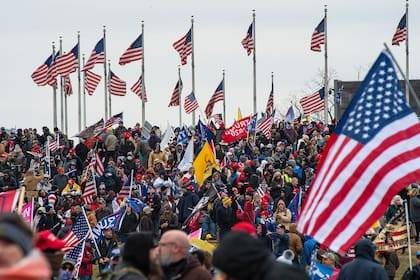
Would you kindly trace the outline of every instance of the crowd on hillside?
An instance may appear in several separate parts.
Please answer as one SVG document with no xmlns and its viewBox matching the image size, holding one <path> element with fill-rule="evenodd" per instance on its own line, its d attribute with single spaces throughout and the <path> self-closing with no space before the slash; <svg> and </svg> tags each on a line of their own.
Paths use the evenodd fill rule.
<svg viewBox="0 0 420 280">
<path fill-rule="evenodd" d="M 100 273 L 114 272 L 111 279 L 209 279 L 216 274 L 227 279 L 277 279 L 278 275 L 285 275 L 285 279 L 305 279 L 305 271 L 311 263 L 311 254 L 318 245 L 310 236 L 304 236 L 296 230 L 295 213 L 289 206 L 299 197 L 299 206 L 304 199 L 314 177 L 321 154 L 335 126 L 321 122 L 309 122 L 296 119 L 294 123 L 277 122 L 273 124 L 270 140 L 260 133 L 232 143 L 223 143 L 221 137 L 225 125 L 209 126 L 213 134 L 214 154 L 221 168 L 212 170 L 212 174 L 201 185 L 197 182 L 194 166 L 182 173 L 177 167 L 185 153 L 186 145 L 178 142 L 181 128 L 177 128 L 169 144 L 161 147 L 162 136 L 159 127 L 154 126 L 146 138 L 140 124 L 127 128 L 121 120 L 117 127 L 104 130 L 98 137 L 78 140 L 76 145 L 57 128 L 43 127 L 39 133 L 36 129 L 0 130 L 0 192 L 25 186 L 25 201 L 35 203 L 33 232 L 47 234 L 52 245 L 39 248 L 47 254 L 52 253 L 54 257 L 48 257 L 55 279 L 70 279 L 74 263 L 56 257 L 57 246 L 84 211 L 92 228 L 103 218 L 113 213 L 116 201 L 123 186 L 131 185 L 129 196 L 143 201 L 141 212 L 134 210 L 129 203 L 119 232 L 104 228 L 104 238 L 98 245 L 99 255 L 95 246 L 86 245 L 78 276 L 82 279 L 91 279 L 93 273 L 92 264 L 98 264 Z M 419 241 L 420 218 L 420 195 L 415 184 L 400 192 L 401 198 L 410 200 L 411 219 L 416 225 L 416 240 Z M 199 249 L 190 254 L 187 234 L 202 228 L 201 240 L 220 242 L 213 256 Z M 98 173 L 93 172 L 97 194 L 87 203 L 83 198 L 93 159 L 102 161 L 103 169 Z M 340 265 L 339 256 L 322 247 L 318 259 L 324 264 L 337 269 Z M 356 245 L 356 259 L 361 256 L 373 262 L 372 243 Z M 189 132 L 194 142 L 194 155 L 200 151 L 203 141 L 199 131 L 192 127 Z M 5 217 L 0 223 L 13 224 L 13 233 L 24 227 L 15 217 Z M 197 203 L 205 196 L 209 201 L 196 211 Z M 386 273 L 373 265 L 377 272 L 378 280 Z M 343 276 L 352 269 L 348 268 L 336 279 L 352 279 Z M 394 211 L 399 204 L 393 201 L 389 211 Z M 387 275 L 393 280 L 392 271 Z M 0 242 L 3 234 L 0 230 Z"/>
</svg>

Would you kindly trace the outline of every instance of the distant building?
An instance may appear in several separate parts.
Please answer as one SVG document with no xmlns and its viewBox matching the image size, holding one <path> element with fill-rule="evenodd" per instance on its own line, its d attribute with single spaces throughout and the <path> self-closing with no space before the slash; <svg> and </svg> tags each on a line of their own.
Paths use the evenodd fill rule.
<svg viewBox="0 0 420 280">
<path fill-rule="evenodd" d="M 340 87 L 343 87 L 341 98 L 341 105 L 335 105 L 336 109 L 335 114 L 335 118 L 339 120 L 346 109 L 350 103 L 352 99 L 359 87 L 362 81 L 346 81 L 334 80 L 334 96 Z M 410 94 L 409 101 L 411 107 L 416 114 L 420 117 L 420 108 L 415 102 L 412 96 Z M 420 80 L 410 80 L 411 84 L 420 100 Z M 404 92 L 405 86 L 405 81 L 400 80 L 401 88 Z"/>
</svg>

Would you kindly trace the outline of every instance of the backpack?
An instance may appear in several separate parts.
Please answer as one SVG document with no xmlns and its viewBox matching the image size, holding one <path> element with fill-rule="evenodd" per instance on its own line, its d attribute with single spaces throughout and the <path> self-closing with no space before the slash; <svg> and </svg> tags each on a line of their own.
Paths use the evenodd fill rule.
<svg viewBox="0 0 420 280">
<path fill-rule="evenodd" d="M 407 269 L 404 273 L 401 279 L 402 280 L 419 280 L 420 278 L 420 273 L 419 275 L 415 269 L 411 270 L 408 267 Z"/>
</svg>

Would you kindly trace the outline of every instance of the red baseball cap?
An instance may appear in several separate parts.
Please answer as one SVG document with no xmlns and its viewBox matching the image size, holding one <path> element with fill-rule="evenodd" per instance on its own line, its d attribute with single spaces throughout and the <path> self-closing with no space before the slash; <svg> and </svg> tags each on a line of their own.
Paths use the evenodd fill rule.
<svg viewBox="0 0 420 280">
<path fill-rule="evenodd" d="M 48 249 L 56 250 L 60 250 L 65 247 L 66 242 L 63 240 L 58 239 L 50 230 L 43 230 L 45 231 L 38 232 L 35 239 L 35 247 L 39 248 L 42 252 Z"/>
</svg>

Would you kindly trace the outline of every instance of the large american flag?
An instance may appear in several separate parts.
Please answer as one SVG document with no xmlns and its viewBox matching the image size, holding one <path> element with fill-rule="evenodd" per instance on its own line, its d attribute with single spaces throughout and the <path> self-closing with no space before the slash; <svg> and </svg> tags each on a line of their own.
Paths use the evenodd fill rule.
<svg viewBox="0 0 420 280">
<path fill-rule="evenodd" d="M 324 110 L 324 98 L 325 94 L 324 92 L 324 88 L 321 88 L 320 90 L 308 96 L 306 96 L 300 99 L 300 103 L 304 110 L 304 114 L 308 114 L 321 111 Z"/>
<path fill-rule="evenodd" d="M 322 19 L 322 20 L 315 29 L 312 34 L 310 50 L 311 49 L 312 51 L 319 52 L 321 51 L 320 45 L 321 47 L 321 44 L 325 44 L 325 18 Z"/>
<path fill-rule="evenodd" d="M 407 39 L 407 23 L 406 14 L 404 14 L 400 21 L 398 25 L 395 33 L 393 36 L 392 41 L 392 45 L 399 45 L 399 44 Z"/>
<path fill-rule="evenodd" d="M 187 63 L 187 57 L 191 54 L 192 54 L 193 45 L 192 38 L 192 33 L 191 28 L 184 36 L 175 42 L 174 41 L 173 46 L 178 53 L 179 53 L 181 60 L 181 64 L 184 65 Z"/>
<path fill-rule="evenodd" d="M 55 152 L 59 147 L 59 134 L 57 134 L 57 138 L 56 140 L 52 139 L 49 140 L 49 145 L 48 149 L 49 148 L 51 152 Z"/>
<path fill-rule="evenodd" d="M 180 104 L 180 98 L 183 86 L 182 81 L 183 80 L 179 79 L 173 91 L 170 102 L 168 106 L 168 107 L 175 106 L 179 106 Z"/>
<path fill-rule="evenodd" d="M 247 52 L 248 56 L 249 55 L 251 54 L 253 49 L 254 49 L 254 45 L 253 28 L 253 23 L 251 23 L 246 34 L 246 35 L 242 41 L 241 40 L 242 45 Z"/>
<path fill-rule="evenodd" d="M 89 225 L 85 215 L 81 214 L 71 228 L 64 237 L 63 239 L 66 243 L 63 249 L 63 250 L 66 254 L 68 253 L 88 236 L 89 232 Z"/>
<path fill-rule="evenodd" d="M 109 90 L 112 95 L 121 96 L 125 96 L 126 94 L 126 82 L 122 80 L 117 76 L 110 70 L 109 73 L 109 79 L 108 84 Z"/>
<path fill-rule="evenodd" d="M 35 83 L 39 86 L 44 86 L 48 84 L 48 78 L 47 74 L 50 67 L 53 61 L 53 55 L 51 54 L 41 66 L 40 66 L 32 73 L 31 77 Z"/>
<path fill-rule="evenodd" d="M 144 102 L 148 102 L 146 92 L 144 87 L 144 94 L 143 91 L 143 78 L 142 74 L 136 82 L 135 82 L 131 88 L 131 91 L 135 93 L 136 95 L 140 97 L 140 99 L 144 101 Z"/>
<path fill-rule="evenodd" d="M 272 114 L 274 106 L 274 87 L 273 82 L 272 80 L 271 91 L 272 92 L 270 92 L 266 107 L 266 114 L 268 115 Z"/>
<path fill-rule="evenodd" d="M 112 117 L 107 120 L 106 121 L 104 127 L 106 127 L 106 128 L 114 125 L 120 123 L 118 122 L 123 121 L 123 114 L 122 112 L 117 114 L 112 116 Z"/>
<path fill-rule="evenodd" d="M 72 95 L 73 93 L 70 77 L 69 75 L 63 77 L 64 87 L 64 91 L 67 96 Z"/>
<path fill-rule="evenodd" d="M 338 124 L 326 146 L 319 167 L 304 204 L 298 223 L 298 231 L 312 236 L 320 243 L 339 253 L 343 253 L 355 243 L 366 231 L 386 210 L 393 196 L 399 191 L 420 177 L 420 124 L 416 115 L 409 106 L 401 89 L 390 54 L 383 51 L 370 70 Z"/>
<path fill-rule="evenodd" d="M 271 137 L 271 131 L 273 120 L 274 111 L 273 114 L 268 114 L 266 118 L 261 122 L 258 125 L 257 130 L 261 131 L 266 138 L 266 139 L 270 139 Z"/>
<path fill-rule="evenodd" d="M 94 173 L 97 171 L 93 172 L 93 167 L 91 166 L 89 166 L 90 170 L 89 175 L 86 182 L 84 190 L 82 196 L 82 200 L 84 204 L 88 204 L 93 202 L 93 196 L 96 195 L 97 195 L 96 182 L 95 183 Z"/>
<path fill-rule="evenodd" d="M 59 75 L 66 76 L 76 71 L 79 65 L 78 61 L 79 55 L 79 44 L 76 44 L 71 51 L 65 54 L 60 55 L 56 60 L 57 74 Z"/>
<path fill-rule="evenodd" d="M 213 94 L 210 99 L 205 109 L 206 118 L 208 118 L 212 115 L 214 106 L 215 103 L 224 100 L 224 80 L 222 80 Z"/>
<path fill-rule="evenodd" d="M 143 43 L 142 34 L 140 34 L 137 38 L 122 55 L 119 60 L 119 65 L 124 65 L 128 63 L 142 59 L 143 51 Z"/>
<path fill-rule="evenodd" d="M 101 76 L 89 70 L 88 69 L 85 73 L 84 86 L 89 95 L 93 95 L 93 93 L 96 89 L 101 79 Z"/>
<path fill-rule="evenodd" d="M 184 108 L 186 113 L 189 114 L 195 111 L 199 106 L 197 101 L 193 92 L 187 96 L 185 97 L 184 104 Z"/>
<path fill-rule="evenodd" d="M 104 62 L 105 55 L 104 52 L 104 41 L 102 37 L 95 46 L 91 53 L 91 54 L 88 60 L 84 66 L 82 70 L 83 71 L 85 71 L 93 69 L 95 64 L 103 64 Z"/>
</svg>

